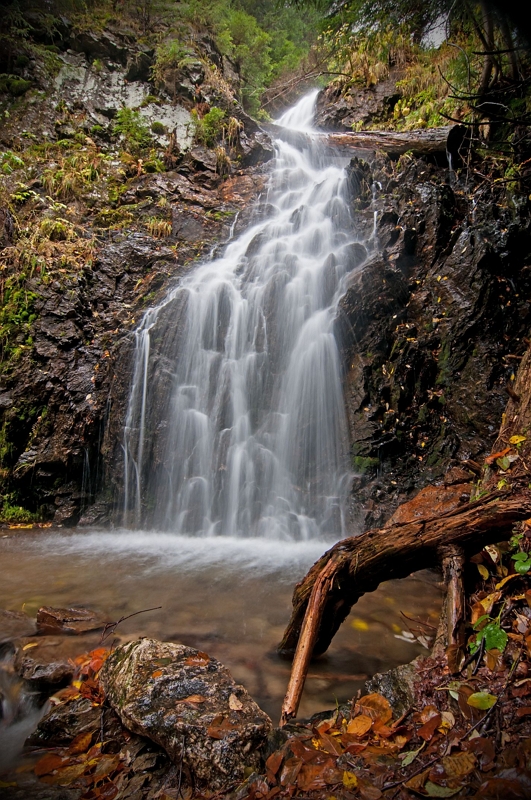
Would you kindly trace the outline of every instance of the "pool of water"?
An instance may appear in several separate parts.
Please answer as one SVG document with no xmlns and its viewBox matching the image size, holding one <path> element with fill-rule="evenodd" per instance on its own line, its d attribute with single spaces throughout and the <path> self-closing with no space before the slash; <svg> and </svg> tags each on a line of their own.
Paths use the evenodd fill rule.
<svg viewBox="0 0 531 800">
<path fill-rule="evenodd" d="M 277 723 L 291 665 L 277 656 L 275 648 L 290 617 L 292 588 L 328 546 L 322 542 L 280 542 L 261 539 L 213 538 L 191 538 L 135 531 L 35 532 L 0 533 L 0 561 L 2 565 L 0 587 L 0 608 L 35 614 L 39 606 L 84 606 L 103 613 L 111 621 L 157 605 L 162 608 L 124 620 L 117 629 L 121 641 L 143 636 L 184 643 L 204 651 L 220 660 Z M 312 663 L 299 712 L 301 718 L 329 708 L 352 697 L 370 675 L 408 661 L 426 650 L 400 633 L 408 628 L 407 617 L 416 617 L 435 627 L 440 610 L 441 594 L 436 573 L 423 572 L 406 579 L 386 582 L 376 591 L 361 598 L 337 634 L 328 652 Z M 87 637 L 60 637 L 57 646 L 73 655 L 99 643 L 97 633 Z"/>
</svg>

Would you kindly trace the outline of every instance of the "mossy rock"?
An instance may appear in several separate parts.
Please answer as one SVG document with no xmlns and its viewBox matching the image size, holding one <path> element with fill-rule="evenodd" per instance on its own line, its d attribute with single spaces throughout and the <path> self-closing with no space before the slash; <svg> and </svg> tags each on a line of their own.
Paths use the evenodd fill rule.
<svg viewBox="0 0 531 800">
<path fill-rule="evenodd" d="M 0 93 L 8 93 L 15 97 L 23 96 L 32 86 L 32 82 L 17 76 L 5 74 L 0 74 Z"/>
</svg>

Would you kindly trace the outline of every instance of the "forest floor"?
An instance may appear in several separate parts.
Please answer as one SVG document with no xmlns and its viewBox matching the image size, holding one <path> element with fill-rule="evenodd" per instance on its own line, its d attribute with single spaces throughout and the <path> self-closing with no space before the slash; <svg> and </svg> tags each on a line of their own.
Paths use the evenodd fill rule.
<svg viewBox="0 0 531 800">
<path fill-rule="evenodd" d="M 126 730 L 107 703 L 97 675 L 110 650 L 102 647 L 75 659 L 75 672 L 71 683 L 52 697 L 54 722 L 47 729 L 48 742 L 43 739 L 26 750 L 23 762 L 15 771 L 0 778 L 0 796 L 7 798 L 79 800 L 126 798 L 229 798 L 233 800 L 263 800 L 267 798 L 348 798 L 404 800 L 415 797 L 475 797 L 487 800 L 518 800 L 531 797 L 531 585 L 527 572 L 531 563 L 527 550 L 531 542 L 531 521 L 523 523 L 510 541 L 486 548 L 466 562 L 465 576 L 470 611 L 467 622 L 467 641 L 459 671 L 449 672 L 447 654 L 436 647 L 431 656 L 415 660 L 412 667 L 413 688 L 410 705 L 398 716 L 384 695 L 376 692 L 355 697 L 350 703 L 301 723 L 291 722 L 271 735 L 262 772 L 250 775 L 244 783 L 219 792 L 195 787 L 185 765 L 174 765 L 157 745 Z M 430 633 L 412 621 L 412 631 L 420 636 Z"/>
</svg>

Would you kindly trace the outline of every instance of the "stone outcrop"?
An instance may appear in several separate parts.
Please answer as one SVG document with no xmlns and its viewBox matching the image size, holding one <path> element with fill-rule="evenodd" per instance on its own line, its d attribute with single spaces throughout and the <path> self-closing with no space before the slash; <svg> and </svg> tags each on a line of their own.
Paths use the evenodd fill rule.
<svg viewBox="0 0 531 800">
<path fill-rule="evenodd" d="M 38 517 L 62 525 L 107 523 L 119 496 L 120 441 L 129 380 L 130 333 L 147 307 L 159 300 L 170 282 L 182 276 L 193 263 L 228 238 L 237 213 L 244 225 L 254 199 L 265 184 L 262 164 L 272 157 L 271 144 L 236 102 L 213 85 L 207 67 L 209 58 L 223 78 L 225 90 L 237 88 L 238 76 L 208 38 L 196 42 L 205 59 L 188 58 L 176 74 L 155 84 L 152 73 L 155 53 L 119 27 L 101 32 L 74 31 L 66 19 L 55 52 L 57 73 L 52 80 L 38 59 L 31 59 L 23 74 L 41 91 L 26 91 L 3 121 L 0 141 L 7 151 L 20 153 L 24 171 L 5 178 L 17 220 L 7 208 L 0 208 L 0 235 L 3 303 L 11 283 L 18 289 L 20 255 L 29 259 L 38 246 L 47 256 L 49 266 L 24 272 L 23 311 L 16 307 L 4 313 L 0 346 L 0 494 Z M 222 175 L 214 150 L 195 141 L 191 113 L 198 103 L 203 112 L 216 104 L 240 119 L 233 163 L 225 161 Z M 151 136 L 150 159 L 123 155 L 124 141 L 113 129 L 119 109 L 128 108 L 140 115 Z M 78 171 L 95 169 L 94 177 L 72 190 L 56 194 L 44 174 L 58 174 L 58 141 L 64 144 L 63 152 L 83 159 Z M 34 213 L 42 214 L 44 227 L 59 218 L 56 232 L 23 245 L 20 232 L 31 217 L 31 232 L 40 230 L 41 218 Z M 37 155 L 25 156 L 29 132 L 33 141 L 43 142 Z M 21 195 L 20 182 L 34 157 L 38 160 Z M 64 250 L 72 241 L 70 262 L 63 264 Z"/>
<path fill-rule="evenodd" d="M 107 699 L 127 728 L 151 739 L 163 747 L 175 763 L 184 765 L 192 774 L 196 782 L 211 789 L 220 789 L 241 780 L 247 767 L 256 768 L 260 762 L 260 749 L 264 744 L 271 729 L 271 721 L 251 698 L 242 686 L 236 685 L 229 672 L 216 659 L 184 645 L 158 642 L 150 639 L 142 639 L 119 647 L 106 661 L 100 676 Z"/>
<path fill-rule="evenodd" d="M 337 328 L 343 344 L 346 400 L 351 436 L 354 477 L 353 529 L 383 525 L 395 508 L 428 483 L 442 483 L 448 468 L 459 467 L 462 480 L 472 483 L 494 441 L 531 326 L 530 289 L 531 225 L 528 204 L 494 185 L 451 174 L 446 166 L 404 155 L 397 163 L 383 156 L 374 156 L 367 161 L 354 158 L 349 168 L 353 211 L 361 239 L 368 242 L 369 256 L 362 268 L 351 273 L 349 285 L 340 304 Z"/>
</svg>

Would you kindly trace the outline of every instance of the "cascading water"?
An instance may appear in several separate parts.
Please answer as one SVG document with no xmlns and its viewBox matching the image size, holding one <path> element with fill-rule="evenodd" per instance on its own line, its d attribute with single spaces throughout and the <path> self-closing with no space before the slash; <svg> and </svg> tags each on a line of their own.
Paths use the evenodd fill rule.
<svg viewBox="0 0 531 800">
<path fill-rule="evenodd" d="M 154 528 L 189 535 L 257 536 L 283 539 L 338 538 L 344 533 L 346 508 L 350 485 L 347 430 L 342 387 L 342 370 L 334 329 L 337 304 L 344 289 L 346 276 L 363 261 L 364 250 L 356 240 L 346 195 L 346 173 L 310 137 L 316 92 L 304 98 L 278 121 L 284 128 L 308 133 L 302 150 L 285 141 L 275 141 L 276 159 L 266 196 L 257 209 L 257 222 L 227 245 L 223 256 L 197 267 L 158 307 L 148 311 L 136 333 L 136 355 L 124 437 L 125 469 L 124 521 L 127 526 Z"/>
</svg>

